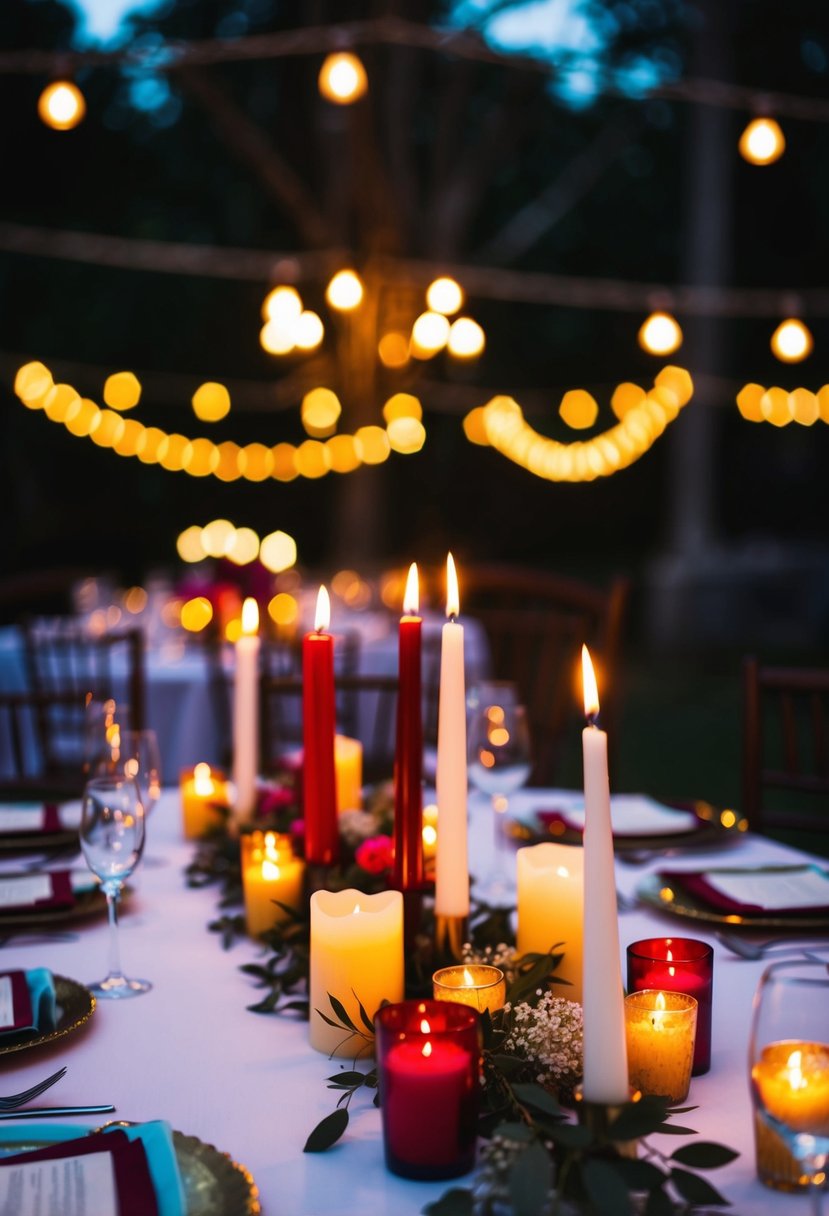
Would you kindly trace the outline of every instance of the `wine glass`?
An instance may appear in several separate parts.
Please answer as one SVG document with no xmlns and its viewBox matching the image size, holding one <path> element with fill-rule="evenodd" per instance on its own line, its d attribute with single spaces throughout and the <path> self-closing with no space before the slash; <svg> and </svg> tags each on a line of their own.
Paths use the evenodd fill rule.
<svg viewBox="0 0 829 1216">
<path fill-rule="evenodd" d="M 109 972 L 104 979 L 91 985 L 90 989 L 97 997 L 121 999 L 137 996 L 150 990 L 152 986 L 148 981 L 127 978 L 121 969 L 118 934 L 117 909 L 125 878 L 131 874 L 140 859 L 143 850 L 145 818 L 142 799 L 136 780 L 118 772 L 94 777 L 87 782 L 83 793 L 80 842 L 87 865 L 100 880 L 106 896 L 110 934 Z"/>
<path fill-rule="evenodd" d="M 750 1084 L 754 1107 L 758 1173 L 762 1181 L 779 1189 L 796 1190 L 806 1177 L 811 1197 L 813 1216 L 822 1216 L 821 1196 L 829 1150 L 829 968 L 825 962 L 814 958 L 807 960 L 785 960 L 771 964 L 762 974 L 754 998 L 749 1056 Z"/>
<path fill-rule="evenodd" d="M 478 878 L 476 889 L 485 901 L 496 906 L 512 903 L 515 892 L 515 877 L 509 865 L 503 823 L 509 803 L 509 796 L 527 782 L 531 767 L 530 739 L 525 705 L 521 704 L 517 685 L 509 681 L 485 681 L 472 687 L 468 701 L 468 776 L 473 785 L 488 798 L 493 813 L 494 843 L 493 861 L 490 870 Z"/>
<path fill-rule="evenodd" d="M 125 775 L 136 779 L 141 793 L 146 815 L 150 814 L 158 800 L 161 792 L 161 766 L 159 745 L 156 733 L 153 729 L 121 730 L 117 749 L 112 753 L 116 767 L 122 769 Z"/>
</svg>

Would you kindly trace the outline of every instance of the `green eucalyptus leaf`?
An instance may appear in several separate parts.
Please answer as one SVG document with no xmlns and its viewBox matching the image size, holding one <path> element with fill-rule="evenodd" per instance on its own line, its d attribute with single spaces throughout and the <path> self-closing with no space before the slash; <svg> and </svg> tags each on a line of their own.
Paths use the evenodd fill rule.
<svg viewBox="0 0 829 1216">
<path fill-rule="evenodd" d="M 452 1188 L 435 1201 L 426 1205 L 422 1210 L 425 1216 L 473 1216 L 475 1206 L 473 1193 L 469 1190 L 461 1188 Z"/>
<path fill-rule="evenodd" d="M 680 1169 L 672 1168 L 670 1175 L 671 1183 L 683 1199 L 693 1204 L 706 1204 L 718 1206 L 730 1206 L 729 1201 L 704 1179 L 693 1173 Z"/>
<path fill-rule="evenodd" d="M 552 1184 L 552 1162 L 547 1150 L 536 1140 L 517 1159 L 510 1169 L 508 1182 L 511 1205 L 511 1216 L 537 1216 L 546 1207 Z"/>
<path fill-rule="evenodd" d="M 665 1099 L 644 1096 L 640 1101 L 625 1103 L 619 1114 L 609 1126 L 608 1135 L 611 1140 L 624 1141 L 636 1139 L 653 1132 L 664 1123 L 666 1108 Z"/>
<path fill-rule="evenodd" d="M 349 1119 L 348 1111 L 344 1109 L 337 1109 L 326 1117 L 316 1126 L 307 1139 L 303 1152 L 322 1152 L 332 1146 L 345 1132 Z"/>
<path fill-rule="evenodd" d="M 355 1033 L 359 1033 L 356 1026 L 341 1001 L 329 993 L 328 998 L 332 1008 L 341 1025 Z"/>
<path fill-rule="evenodd" d="M 652 1190 L 648 1195 L 644 1211 L 644 1216 L 674 1216 L 677 1210 L 673 1201 L 670 1197 L 662 1188 Z"/>
<path fill-rule="evenodd" d="M 610 1161 L 597 1157 L 584 1159 L 581 1163 L 581 1175 L 585 1189 L 595 1209 L 603 1216 L 631 1216 L 632 1210 L 630 1193 L 624 1181 L 616 1171 Z"/>
<path fill-rule="evenodd" d="M 564 1113 L 555 1097 L 538 1083 L 529 1082 L 512 1084 L 512 1091 L 518 1101 L 524 1105 L 547 1114 L 563 1116 Z"/>
<path fill-rule="evenodd" d="M 697 1133 L 694 1129 L 665 1122 L 661 1124 L 653 1130 L 659 1134 L 666 1135 L 676 1135 L 680 1136 L 689 1135 L 696 1135 Z"/>
<path fill-rule="evenodd" d="M 372 1020 L 368 1015 L 362 1003 L 354 990 L 352 988 L 352 993 L 357 1001 L 360 1017 L 369 1034 L 374 1035 L 375 1033 L 375 1028 Z"/>
<path fill-rule="evenodd" d="M 315 1011 L 324 1022 L 333 1028 L 339 1030 L 343 1028 L 341 1024 L 333 1020 L 317 1008 Z"/>
<path fill-rule="evenodd" d="M 364 1084 L 368 1074 L 358 1070 L 344 1070 L 327 1078 L 327 1082 L 342 1088 L 352 1088 L 359 1087 Z"/>
<path fill-rule="evenodd" d="M 667 1180 L 667 1174 L 652 1163 L 638 1158 L 617 1157 L 612 1162 L 613 1168 L 622 1178 L 630 1190 L 637 1191 L 650 1191 L 661 1187 Z"/>
<path fill-rule="evenodd" d="M 713 1142 L 700 1141 L 681 1146 L 671 1154 L 671 1159 L 694 1169 L 712 1169 L 726 1165 L 738 1157 L 739 1153 L 723 1145 Z"/>
<path fill-rule="evenodd" d="M 553 1126 L 543 1125 L 544 1134 L 554 1141 L 568 1148 L 579 1150 L 588 1148 L 594 1142 L 593 1133 L 586 1126 L 579 1124 L 570 1124 L 562 1122 Z"/>
<path fill-rule="evenodd" d="M 499 1137 L 512 1141 L 520 1143 L 529 1143 L 534 1137 L 532 1130 L 527 1124 L 515 1122 L 504 1122 L 495 1127 L 492 1134 Z"/>
</svg>

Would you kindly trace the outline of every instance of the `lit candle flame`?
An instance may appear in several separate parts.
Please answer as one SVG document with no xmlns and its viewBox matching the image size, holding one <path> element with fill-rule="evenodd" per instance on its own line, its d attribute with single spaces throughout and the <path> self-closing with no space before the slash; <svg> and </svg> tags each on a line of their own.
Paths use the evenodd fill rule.
<svg viewBox="0 0 829 1216">
<path fill-rule="evenodd" d="M 328 629 L 330 624 L 330 600 L 329 595 L 325 586 L 321 585 L 319 589 L 316 606 L 315 625 L 315 631 L 320 632 Z"/>
<path fill-rule="evenodd" d="M 447 617 L 452 618 L 456 617 L 459 613 L 459 593 L 457 576 L 453 557 L 450 551 L 447 556 L 447 592 L 446 613 Z"/>
<path fill-rule="evenodd" d="M 200 796 L 208 796 L 214 793 L 214 786 L 211 777 L 211 770 L 209 764 L 202 762 L 196 765 L 193 772 L 194 780 L 194 792 Z"/>
<path fill-rule="evenodd" d="M 427 1058 L 431 1056 L 432 1052 L 432 1045 L 428 1040 L 424 1045 L 422 1049 L 422 1055 Z"/>
<path fill-rule="evenodd" d="M 672 963 L 673 961 L 673 957 L 671 949 L 667 949 L 666 954 L 667 962 Z M 669 975 L 673 978 L 676 974 L 676 970 L 674 966 L 669 966 L 668 971 Z"/>
<path fill-rule="evenodd" d="M 474 978 L 466 966 L 463 971 L 463 987 L 471 987 L 474 983 Z"/>
<path fill-rule="evenodd" d="M 587 718 L 595 717 L 599 711 L 599 700 L 594 669 L 587 646 L 583 644 L 582 652 L 583 693 L 584 697 L 584 713 Z"/>
<path fill-rule="evenodd" d="M 261 872 L 263 880 L 270 881 L 278 880 L 280 876 L 280 872 L 279 865 L 273 860 L 267 858 L 262 861 Z"/>
<path fill-rule="evenodd" d="M 792 1052 L 788 1058 L 786 1065 L 787 1077 L 788 1082 L 792 1090 L 806 1088 L 807 1082 L 802 1071 L 802 1052 L 799 1050 Z"/>
<path fill-rule="evenodd" d="M 408 615 L 417 615 L 419 610 L 419 582 L 417 565 L 413 562 L 410 566 L 408 573 L 404 595 L 403 606 L 404 613 Z"/>
<path fill-rule="evenodd" d="M 356 903 L 353 912 L 355 915 L 359 914 L 361 910 L 360 907 L 359 903 Z"/>
<path fill-rule="evenodd" d="M 431 1028 L 429 1022 L 425 1018 L 421 1020 L 420 1029 L 423 1034 L 431 1034 Z"/>
<path fill-rule="evenodd" d="M 660 991 L 657 996 L 655 1003 L 655 1006 L 658 1011 L 664 1011 L 666 1008 L 666 1001 L 664 993 Z"/>
<path fill-rule="evenodd" d="M 243 603 L 241 618 L 241 633 L 246 636 L 253 636 L 258 633 L 259 623 L 259 611 L 257 601 L 252 597 L 247 597 Z"/>
<path fill-rule="evenodd" d="M 564 878 L 569 878 L 570 876 L 568 868 L 562 865 L 557 867 L 556 872 L 557 876 Z"/>
</svg>

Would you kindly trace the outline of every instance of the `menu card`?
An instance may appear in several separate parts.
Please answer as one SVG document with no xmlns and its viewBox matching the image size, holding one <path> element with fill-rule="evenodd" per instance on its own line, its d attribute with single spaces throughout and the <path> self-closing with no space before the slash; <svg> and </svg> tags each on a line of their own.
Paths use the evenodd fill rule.
<svg viewBox="0 0 829 1216">
<path fill-rule="evenodd" d="M 34 1020 L 32 1003 L 25 972 L 18 971 L 0 975 L 0 1032 L 32 1028 Z"/>
<path fill-rule="evenodd" d="M 709 885 L 732 902 L 761 908 L 766 911 L 806 910 L 829 905 L 829 873 L 816 866 L 806 868 L 802 867 L 763 872 L 739 871 L 709 872 L 707 876 Z"/>
<path fill-rule="evenodd" d="M 158 1216 L 158 1207 L 144 1147 L 140 1140 L 131 1140 L 121 1131 L 114 1130 L 50 1145 L 45 1148 L 22 1153 L 0 1159 L 0 1211 L 14 1212 L 16 1216 Z"/>
<path fill-rule="evenodd" d="M 69 870 L 26 874 L 0 874 L 0 915 L 14 911 L 33 910 L 73 906 L 74 898 L 72 878 Z"/>
</svg>

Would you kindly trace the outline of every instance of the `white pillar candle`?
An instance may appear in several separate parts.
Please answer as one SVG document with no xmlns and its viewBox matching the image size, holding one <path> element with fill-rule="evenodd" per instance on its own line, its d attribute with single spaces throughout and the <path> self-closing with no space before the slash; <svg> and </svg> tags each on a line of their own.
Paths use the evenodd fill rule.
<svg viewBox="0 0 829 1216">
<path fill-rule="evenodd" d="M 555 989 L 557 995 L 578 1002 L 582 1000 L 584 893 L 584 851 L 582 847 L 545 842 L 517 850 L 517 925 L 516 948 L 518 954 L 544 953 L 560 942 L 564 957 L 553 975 L 569 982 L 569 986 Z"/>
<path fill-rule="evenodd" d="M 459 611 L 458 584 L 453 560 L 450 553 L 447 559 L 447 620 L 442 631 L 438 718 L 437 770 L 436 784 L 437 803 L 440 820 L 440 832 L 437 844 L 435 915 L 456 918 L 467 918 L 469 911 L 469 882 L 467 828 L 467 774 L 464 639 L 464 629 L 455 619 Z"/>
<path fill-rule="evenodd" d="M 355 889 L 347 889 L 339 892 L 320 890 L 313 892 L 310 901 L 310 1046 L 330 1056 L 355 1058 L 364 1044 L 358 1037 L 349 1037 L 347 1030 L 329 1026 L 319 1014 L 337 1020 L 329 1001 L 329 994 L 341 1002 L 356 1026 L 366 1031 L 359 1010 L 358 999 L 371 1019 L 384 1000 L 395 1004 L 404 997 L 403 898 L 399 891 L 389 891 L 368 895 Z"/>
<path fill-rule="evenodd" d="M 244 602 L 242 610 L 242 632 L 235 644 L 235 664 L 233 710 L 233 778 L 235 789 L 234 816 L 240 822 L 248 819 L 254 808 L 259 755 L 259 726 L 258 661 L 260 648 L 258 607 L 255 599 L 249 597 Z"/>
<path fill-rule="evenodd" d="M 630 1099 L 625 1033 L 624 997 L 620 959 L 613 845 L 607 760 L 607 735 L 592 722 L 599 708 L 595 678 L 587 647 L 582 647 L 585 714 L 590 722 L 583 732 L 584 793 L 585 797 L 584 860 L 584 903 L 583 982 L 584 1048 L 583 1092 L 586 1101 L 616 1105 Z"/>
</svg>

